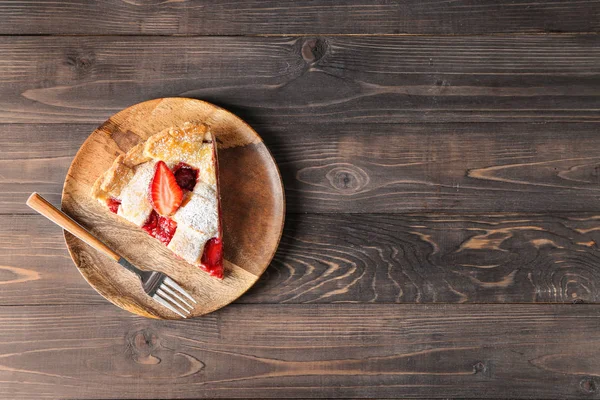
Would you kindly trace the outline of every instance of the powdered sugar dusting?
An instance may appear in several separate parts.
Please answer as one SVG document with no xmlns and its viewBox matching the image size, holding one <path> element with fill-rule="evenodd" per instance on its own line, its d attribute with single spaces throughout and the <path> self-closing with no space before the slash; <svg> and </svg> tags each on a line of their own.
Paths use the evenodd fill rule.
<svg viewBox="0 0 600 400">
<path fill-rule="evenodd" d="M 202 157 L 198 157 L 194 162 L 193 166 L 198 169 L 198 180 L 207 184 L 216 185 L 216 176 L 215 161 L 213 155 L 213 149 L 214 143 L 204 144 Z"/>
<path fill-rule="evenodd" d="M 207 199 L 215 199 L 215 201 L 217 197 L 216 190 L 216 185 L 207 184 L 203 182 L 197 182 L 193 190 L 193 193 L 203 197 Z"/>
<path fill-rule="evenodd" d="M 206 233 L 212 237 L 216 236 L 218 232 L 219 221 L 218 216 L 218 205 L 216 192 L 208 185 L 198 182 L 194 188 L 194 192 L 189 194 L 189 198 L 184 201 L 184 205 L 182 205 L 172 217 L 179 224 L 184 224 L 197 231 Z"/>
<path fill-rule="evenodd" d="M 162 160 L 169 164 L 175 164 L 183 162 L 200 170 L 200 176 L 207 176 L 201 180 L 211 179 L 215 174 L 213 156 L 213 143 L 207 143 L 206 139 L 211 137 L 205 126 L 200 127 L 188 124 L 185 124 L 183 128 L 173 128 L 169 132 L 157 134 L 157 136 L 150 138 L 147 142 L 144 149 L 144 154 L 149 157 Z"/>
<path fill-rule="evenodd" d="M 139 226 L 143 225 L 152 211 L 152 206 L 149 199 L 149 187 L 150 183 L 153 178 L 155 170 L 155 162 L 151 161 L 146 163 L 141 164 L 135 168 L 135 173 L 133 177 L 123 189 L 121 193 L 121 203 L 117 214 Z"/>
<path fill-rule="evenodd" d="M 200 263 L 206 242 L 212 237 L 205 233 L 196 231 L 185 226 L 178 226 L 178 227 L 172 239 L 167 247 L 176 254 L 178 255 L 188 262 L 195 265 Z"/>
<path fill-rule="evenodd" d="M 140 164 L 135 168 L 133 176 L 121 191 L 121 203 L 117 214 L 139 226 L 143 226 L 152 212 L 152 206 L 149 195 L 150 183 L 154 176 L 156 161 L 163 160 L 171 170 L 181 161 L 198 170 L 198 176 L 193 191 L 187 193 L 182 205 L 171 218 L 178 223 L 175 233 L 167 247 L 173 252 L 188 262 L 197 265 L 201 263 L 201 258 L 207 241 L 219 235 L 219 206 L 218 201 L 215 150 L 216 144 L 206 125 L 194 125 L 187 123 L 181 128 L 173 128 L 150 137 L 144 145 L 143 154 L 153 161 Z"/>
</svg>

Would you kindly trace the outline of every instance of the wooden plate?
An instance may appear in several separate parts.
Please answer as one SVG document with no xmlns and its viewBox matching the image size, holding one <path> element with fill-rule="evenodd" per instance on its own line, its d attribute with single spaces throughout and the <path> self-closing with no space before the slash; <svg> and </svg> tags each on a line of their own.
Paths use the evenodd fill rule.
<svg viewBox="0 0 600 400">
<path fill-rule="evenodd" d="M 172 277 L 194 296 L 198 303 L 192 314 L 198 316 L 214 311 L 232 302 L 252 286 L 268 266 L 277 248 L 283 228 L 285 203 L 281 177 L 272 156 L 257 133 L 248 125 L 230 112 L 204 101 L 182 98 L 164 98 L 138 104 L 117 113 L 92 133 L 79 150 L 72 163 L 65 181 L 62 196 L 62 209 L 116 251 L 139 267 L 160 270 Z M 224 234 L 225 278 L 221 281 L 175 257 L 166 247 L 140 229 L 114 215 L 90 196 L 90 189 L 95 181 L 112 163 L 117 156 L 151 135 L 168 127 L 182 124 L 187 121 L 206 122 L 217 137 Z M 71 256 L 82 275 L 101 295 L 119 307 L 146 317 L 176 319 L 180 317 L 156 303 L 144 293 L 137 277 L 65 231 L 65 239 Z"/>
</svg>

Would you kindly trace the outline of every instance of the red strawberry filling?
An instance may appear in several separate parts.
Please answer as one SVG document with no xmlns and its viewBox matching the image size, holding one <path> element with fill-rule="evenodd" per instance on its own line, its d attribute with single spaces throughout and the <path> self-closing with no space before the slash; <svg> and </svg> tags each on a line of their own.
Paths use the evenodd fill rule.
<svg viewBox="0 0 600 400">
<path fill-rule="evenodd" d="M 199 172 L 194 168 L 184 163 L 180 163 L 171 171 L 164 162 L 160 161 L 157 166 L 150 188 L 153 210 L 142 228 L 149 234 L 168 246 L 177 228 L 177 223 L 165 215 L 172 215 L 181 205 L 183 194 L 182 190 L 193 191 Z M 200 267 L 211 275 L 219 279 L 223 279 L 223 244 L 221 239 L 216 237 L 209 240 L 205 245 Z M 116 213 L 120 204 L 117 199 L 110 199 L 108 203 L 110 210 Z"/>
<path fill-rule="evenodd" d="M 107 205 L 110 211 L 116 214 L 121 203 L 121 201 L 111 197 L 107 201 Z"/>
<path fill-rule="evenodd" d="M 205 246 L 201 261 L 201 267 L 207 272 L 211 275 L 221 279 L 223 278 L 223 246 L 222 242 L 220 238 L 211 238 L 205 245 Z"/>
<path fill-rule="evenodd" d="M 174 168 L 173 172 L 177 183 L 180 188 L 184 190 L 193 191 L 197 180 L 198 175 L 198 171 L 194 168 L 182 162 L 181 162 Z"/>
<path fill-rule="evenodd" d="M 172 238 L 175 233 L 177 227 L 177 223 L 169 218 L 161 216 L 153 210 L 150 215 L 146 223 L 142 227 L 147 233 L 156 238 L 166 245 L 168 245 Z"/>
</svg>

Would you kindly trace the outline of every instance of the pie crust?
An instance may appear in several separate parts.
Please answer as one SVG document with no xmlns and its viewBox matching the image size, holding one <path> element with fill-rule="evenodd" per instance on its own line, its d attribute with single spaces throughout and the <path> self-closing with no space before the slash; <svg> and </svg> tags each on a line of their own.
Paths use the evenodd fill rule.
<svg viewBox="0 0 600 400">
<path fill-rule="evenodd" d="M 206 246 L 222 246 L 222 236 L 218 179 L 218 164 L 215 138 L 206 125 L 187 122 L 179 127 L 172 127 L 156 134 L 116 158 L 112 165 L 94 184 L 91 193 L 94 198 L 121 217 L 145 230 L 166 244 L 171 251 L 189 263 L 199 266 L 214 276 L 222 278 L 223 274 L 222 259 L 222 247 L 210 249 Z M 171 216 L 158 216 L 154 210 L 150 193 L 150 186 L 154 177 L 156 166 L 158 161 L 162 161 L 177 175 L 180 169 L 186 169 L 182 173 L 185 177 L 184 197 L 180 207 Z M 192 172 L 197 179 L 188 186 Z"/>
</svg>

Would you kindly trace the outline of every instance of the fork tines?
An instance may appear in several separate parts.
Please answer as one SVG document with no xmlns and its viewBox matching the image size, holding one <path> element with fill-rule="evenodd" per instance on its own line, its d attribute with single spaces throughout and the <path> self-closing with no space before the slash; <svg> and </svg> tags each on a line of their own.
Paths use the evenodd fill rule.
<svg viewBox="0 0 600 400">
<path fill-rule="evenodd" d="M 187 318 L 191 313 L 191 311 L 194 307 L 192 304 L 197 303 L 186 291 L 169 277 L 165 277 L 163 281 L 152 297 L 155 300 L 167 308 L 183 318 Z"/>
</svg>

